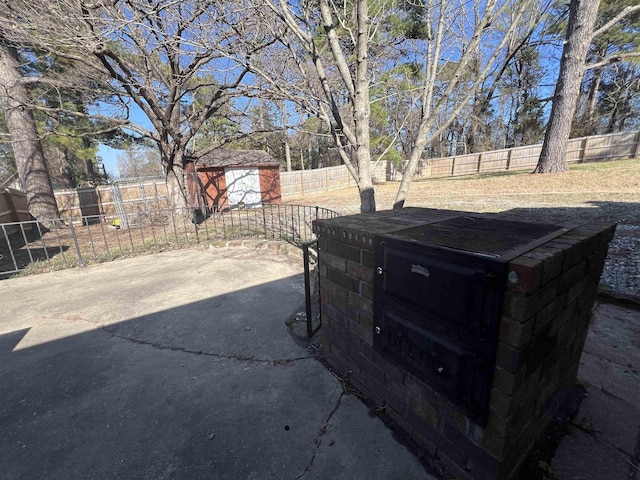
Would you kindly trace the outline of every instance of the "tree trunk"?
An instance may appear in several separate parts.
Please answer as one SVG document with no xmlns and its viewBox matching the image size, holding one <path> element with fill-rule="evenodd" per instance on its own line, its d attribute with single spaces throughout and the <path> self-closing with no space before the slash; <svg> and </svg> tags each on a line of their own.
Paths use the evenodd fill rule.
<svg viewBox="0 0 640 480">
<path fill-rule="evenodd" d="M 287 172 L 291 172 L 292 170 L 291 154 L 289 140 L 288 142 L 288 137 L 284 144 L 285 149 L 286 169 Z"/>
<path fill-rule="evenodd" d="M 566 39 L 561 60 L 559 76 L 555 89 L 551 113 L 538 163 L 534 173 L 547 173 L 562 172 L 567 170 L 566 157 L 567 146 L 570 135 L 572 122 L 575 112 L 584 70 L 585 60 L 592 38 L 593 30 L 600 0 L 571 0 L 569 20 Z"/>
<path fill-rule="evenodd" d="M 358 184 L 360 195 L 362 213 L 376 211 L 375 192 L 373 187 L 371 171 L 370 140 L 369 130 L 370 124 L 370 107 L 368 65 L 368 0 L 359 0 L 356 7 L 357 35 L 357 46 L 355 80 L 354 111 L 354 132 L 357 143 L 355 147 L 355 152 L 359 175 Z"/>
<path fill-rule="evenodd" d="M 469 121 L 470 121 L 469 133 L 466 140 L 466 148 L 469 153 L 475 153 L 476 149 L 476 139 L 479 129 L 480 119 L 483 114 L 483 109 L 481 105 L 482 100 L 479 98 L 481 94 L 475 96 Z"/>
<path fill-rule="evenodd" d="M 282 119 L 284 134 L 284 145 L 286 165 L 286 172 L 292 172 L 291 155 L 289 138 L 288 127 L 288 114 L 286 109 L 286 105 L 283 100 L 280 105 L 282 115 Z"/>
<path fill-rule="evenodd" d="M 480 89 L 474 96 L 471 114 L 469 120 L 470 122 L 469 133 L 466 139 L 466 148 L 469 153 L 475 153 L 476 151 L 477 136 L 481 120 L 484 116 L 488 102 L 482 89 Z M 475 75 L 477 75 L 481 69 L 479 65 L 480 57 L 477 54 L 473 62 L 473 70 Z"/>
<path fill-rule="evenodd" d="M 169 201 L 174 208 L 186 208 L 188 205 L 185 185 L 184 176 L 184 170 L 182 166 L 178 164 L 174 164 L 172 168 L 166 173 L 166 179 Z"/>
<path fill-rule="evenodd" d="M 28 108 L 29 98 L 26 88 L 21 83 L 21 77 L 17 52 L 14 48 L 0 45 L 0 103 L 4 105 L 7 128 L 10 135 L 15 159 L 20 179 L 25 188 L 30 213 L 39 221 L 46 224 L 48 220 L 60 218 L 50 178 L 32 111 Z"/>
<path fill-rule="evenodd" d="M 424 149 L 424 145 L 421 145 L 421 148 L 414 147 L 408 160 L 405 172 L 403 174 L 393 205 L 393 209 L 402 209 L 406 200 L 410 186 L 413 180 L 413 175 L 406 173 L 410 165 L 417 165 Z M 425 143 L 420 141 L 418 142 Z"/>
<path fill-rule="evenodd" d="M 186 215 L 190 215 L 190 212 L 187 212 L 187 207 L 189 207 L 188 194 L 188 190 L 185 181 L 185 173 L 184 156 L 174 152 L 174 158 L 163 158 L 163 162 L 165 173 L 165 177 L 168 193 L 168 199 L 171 206 L 176 209 L 184 209 Z M 170 151 L 168 147 L 164 152 Z"/>
<path fill-rule="evenodd" d="M 586 112 L 584 120 L 586 123 L 586 130 L 583 132 L 584 136 L 589 136 L 594 135 L 598 132 L 596 127 L 597 121 L 596 117 L 597 111 L 596 112 L 598 96 L 602 77 L 602 69 L 599 68 L 593 71 L 593 78 L 589 88 Z"/>
</svg>

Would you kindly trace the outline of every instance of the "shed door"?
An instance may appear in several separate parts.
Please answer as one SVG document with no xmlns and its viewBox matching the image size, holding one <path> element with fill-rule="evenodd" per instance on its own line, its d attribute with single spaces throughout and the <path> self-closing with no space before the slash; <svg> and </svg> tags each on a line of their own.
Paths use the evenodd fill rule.
<svg viewBox="0 0 640 480">
<path fill-rule="evenodd" d="M 242 203 L 247 207 L 260 206 L 261 202 L 260 181 L 258 168 L 227 168 L 225 171 L 225 176 L 229 206 L 232 208 L 237 206 Z"/>
</svg>

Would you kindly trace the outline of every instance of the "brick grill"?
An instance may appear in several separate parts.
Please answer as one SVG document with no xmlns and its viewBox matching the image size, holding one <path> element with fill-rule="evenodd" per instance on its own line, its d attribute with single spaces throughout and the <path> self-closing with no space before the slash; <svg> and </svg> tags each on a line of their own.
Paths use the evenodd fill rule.
<svg viewBox="0 0 640 480">
<path fill-rule="evenodd" d="M 574 386 L 597 287 L 609 244 L 615 231 L 615 225 L 594 222 L 583 225 L 563 225 L 567 231 L 508 260 L 499 325 L 488 413 L 482 422 L 392 358 L 374 349 L 374 318 L 375 238 L 413 227 L 419 227 L 472 214 L 461 212 L 413 208 L 407 208 L 397 211 L 386 211 L 314 221 L 314 231 L 319 238 L 320 260 L 320 292 L 322 315 L 321 341 L 326 359 L 339 373 L 345 376 L 375 404 L 386 407 L 385 415 L 424 448 L 432 465 L 462 479 L 506 479 L 513 475 Z"/>
</svg>

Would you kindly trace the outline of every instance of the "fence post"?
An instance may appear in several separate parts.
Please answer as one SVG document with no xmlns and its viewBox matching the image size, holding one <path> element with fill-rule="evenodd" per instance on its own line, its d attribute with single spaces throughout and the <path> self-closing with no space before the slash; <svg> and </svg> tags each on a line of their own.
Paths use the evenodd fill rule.
<svg viewBox="0 0 640 480">
<path fill-rule="evenodd" d="M 637 158 L 640 157 L 640 130 L 636 135 L 636 142 L 634 154 L 633 158 Z"/>
<path fill-rule="evenodd" d="M 480 153 L 478 159 L 478 173 L 480 173 L 482 169 L 482 161 L 483 155 L 484 154 Z"/>
<path fill-rule="evenodd" d="M 14 267 L 15 270 L 18 271 L 18 267 L 11 243 L 7 232 L 6 227 L 4 224 L 0 224 L 2 228 L 4 236 L 4 238 L 8 247 L 9 253 L 11 257 Z"/>
<path fill-rule="evenodd" d="M 266 214 L 266 207 L 263 205 L 262 209 L 263 223 L 264 236 L 266 240 L 268 237 L 267 229 Z"/>
<path fill-rule="evenodd" d="M 309 252 L 309 245 L 316 242 L 312 242 L 310 243 L 306 243 L 302 245 L 303 253 L 304 275 L 305 303 L 306 326 L 307 332 L 307 338 L 310 340 L 313 334 L 311 298 L 310 272 L 309 263 L 310 259 Z"/>
<path fill-rule="evenodd" d="M 585 137 L 582 143 L 582 146 L 579 163 L 584 163 L 587 153 L 589 137 Z"/>
<path fill-rule="evenodd" d="M 509 171 L 510 169 L 513 152 L 513 148 L 510 148 L 508 152 L 506 167 L 506 170 Z"/>
<path fill-rule="evenodd" d="M 455 162 L 456 158 L 455 155 L 452 159 L 451 170 L 451 175 L 449 176 L 454 176 L 455 172 Z"/>
<path fill-rule="evenodd" d="M 75 229 L 73 225 L 73 218 L 72 216 L 69 220 L 69 225 L 72 235 L 78 259 L 80 266 L 84 267 L 84 264 L 77 237 Z"/>
</svg>

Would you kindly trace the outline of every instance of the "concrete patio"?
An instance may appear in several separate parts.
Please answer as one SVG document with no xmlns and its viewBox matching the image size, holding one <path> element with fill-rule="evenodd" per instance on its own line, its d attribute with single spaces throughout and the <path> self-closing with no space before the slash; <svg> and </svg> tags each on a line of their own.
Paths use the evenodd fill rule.
<svg viewBox="0 0 640 480">
<path fill-rule="evenodd" d="M 344 394 L 341 382 L 316 359 L 315 352 L 297 345 L 287 331 L 285 322 L 304 302 L 302 260 L 267 250 L 192 249 L 139 257 L 83 268 L 0 281 L 0 454 L 3 479 L 258 479 L 341 478 L 430 479 L 418 460 L 397 441 L 379 419 L 368 415 L 367 407 L 354 396 Z"/>
<path fill-rule="evenodd" d="M 288 333 L 284 322 L 302 309 L 304 298 L 301 258 L 282 254 L 265 243 L 262 249 L 190 249 L 134 258 L 94 266 L 0 281 L 0 454 L 3 479 L 301 479 L 428 479 L 432 476 L 355 395 L 346 394 L 342 383 L 318 361 L 316 349 L 299 346 Z M 628 306 L 600 303 L 596 307 L 579 374 L 588 394 L 549 466 L 557 479 L 640 479 L 640 312 Z"/>
</svg>

